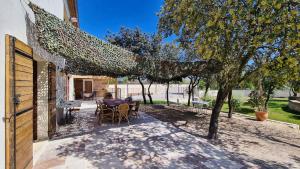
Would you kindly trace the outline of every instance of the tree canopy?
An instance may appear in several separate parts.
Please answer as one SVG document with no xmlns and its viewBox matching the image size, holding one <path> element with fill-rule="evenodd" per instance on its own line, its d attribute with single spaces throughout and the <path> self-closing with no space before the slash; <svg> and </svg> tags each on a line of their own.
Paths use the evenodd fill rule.
<svg viewBox="0 0 300 169">
<path fill-rule="evenodd" d="M 242 1 L 238 0 L 219 1 L 215 0 L 210 1 L 188 0 L 165 0 L 165 3 L 160 13 L 160 22 L 159 26 L 160 30 L 166 37 L 175 34 L 180 38 L 190 41 L 203 59 L 215 59 L 221 62 L 223 66 L 221 72 L 217 74 L 217 80 L 219 84 L 219 90 L 215 106 L 214 106 L 210 123 L 209 138 L 216 138 L 218 129 L 218 117 L 226 97 L 233 87 L 237 85 L 254 72 L 260 69 L 253 63 L 255 59 L 259 60 L 262 52 L 268 50 L 272 53 L 268 59 L 292 57 L 299 57 L 299 17 L 299 2 L 288 0 L 283 1 L 253 0 Z"/>
</svg>

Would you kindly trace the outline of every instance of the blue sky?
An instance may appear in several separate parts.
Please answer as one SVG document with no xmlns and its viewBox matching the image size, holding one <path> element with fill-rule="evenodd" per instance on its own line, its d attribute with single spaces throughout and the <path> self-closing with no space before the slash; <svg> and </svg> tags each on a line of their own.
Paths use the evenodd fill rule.
<svg viewBox="0 0 300 169">
<path fill-rule="evenodd" d="M 78 0 L 79 16 L 80 28 L 85 31 L 98 37 L 104 39 L 108 31 L 114 32 L 118 32 L 122 26 L 133 28 L 138 27 L 144 32 L 150 33 L 154 33 L 157 31 L 157 27 L 158 19 L 157 15 L 163 3 L 163 0 Z"/>
</svg>

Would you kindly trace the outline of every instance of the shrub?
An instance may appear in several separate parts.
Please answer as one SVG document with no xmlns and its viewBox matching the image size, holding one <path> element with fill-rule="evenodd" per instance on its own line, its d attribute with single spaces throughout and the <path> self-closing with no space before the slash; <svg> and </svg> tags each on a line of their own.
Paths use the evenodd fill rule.
<svg viewBox="0 0 300 169">
<path fill-rule="evenodd" d="M 216 102 L 216 100 L 210 100 L 209 103 L 209 107 L 212 108 L 215 106 Z"/>
<path fill-rule="evenodd" d="M 204 101 L 211 102 L 213 99 L 213 97 L 207 96 L 206 97 L 202 97 L 203 102 Z"/>
<path fill-rule="evenodd" d="M 236 99 L 231 99 L 231 104 L 233 111 L 238 110 L 240 108 L 241 104 L 240 100 Z"/>
</svg>

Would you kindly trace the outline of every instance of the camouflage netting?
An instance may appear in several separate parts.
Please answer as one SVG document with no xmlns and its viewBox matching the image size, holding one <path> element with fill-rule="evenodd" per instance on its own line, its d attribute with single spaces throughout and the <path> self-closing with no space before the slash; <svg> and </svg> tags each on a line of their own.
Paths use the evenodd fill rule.
<svg viewBox="0 0 300 169">
<path fill-rule="evenodd" d="M 133 53 L 121 48 L 102 41 L 84 32 L 70 24 L 63 21 L 35 5 L 31 3 L 29 4 L 35 15 L 35 30 L 38 41 L 44 49 L 53 54 L 63 56 L 66 60 L 67 72 L 72 74 L 89 75 L 104 75 L 116 77 L 118 76 L 135 75 L 141 76 L 141 75 L 158 82 L 162 82 L 179 79 L 190 75 L 197 75 L 204 71 L 210 71 L 215 70 L 216 63 L 203 61 L 193 62 L 182 62 L 162 60 L 155 60 L 151 58 L 137 56 Z"/>
</svg>

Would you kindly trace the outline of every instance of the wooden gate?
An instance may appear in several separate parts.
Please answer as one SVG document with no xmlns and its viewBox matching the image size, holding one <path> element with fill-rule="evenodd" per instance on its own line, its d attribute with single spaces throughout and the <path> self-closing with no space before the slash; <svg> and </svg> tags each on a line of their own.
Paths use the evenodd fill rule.
<svg viewBox="0 0 300 169">
<path fill-rule="evenodd" d="M 22 42 L 11 36 L 6 35 L 5 39 L 6 47 L 6 74 L 5 81 L 6 85 L 5 94 L 6 99 L 5 102 L 6 103 L 5 110 L 6 142 L 6 169 L 10 168 L 23 169 L 32 168 L 33 150 L 33 134 L 32 121 L 33 115 L 33 57 L 32 48 L 31 48 Z"/>
<path fill-rule="evenodd" d="M 56 67 L 53 63 L 49 63 L 48 66 L 48 83 L 49 81 L 48 88 L 49 86 L 48 91 L 49 92 L 48 97 L 48 134 L 49 138 L 52 138 L 56 131 Z"/>
</svg>

